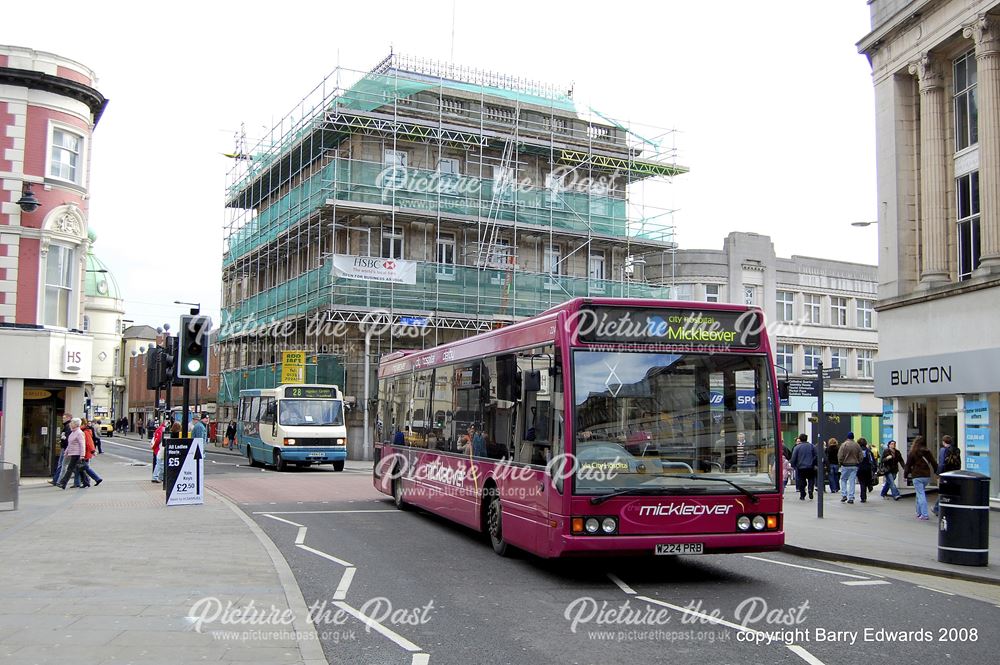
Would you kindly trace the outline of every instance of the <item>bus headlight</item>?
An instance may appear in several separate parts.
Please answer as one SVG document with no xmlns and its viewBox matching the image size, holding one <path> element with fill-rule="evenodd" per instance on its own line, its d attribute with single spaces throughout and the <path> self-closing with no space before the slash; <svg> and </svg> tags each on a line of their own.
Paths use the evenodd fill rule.
<svg viewBox="0 0 1000 665">
<path fill-rule="evenodd" d="M 600 527 L 600 523 L 597 518 L 590 517 L 585 522 L 585 529 L 587 532 L 592 534 L 597 533 Z"/>
<path fill-rule="evenodd" d="M 738 518 L 737 522 L 737 526 L 740 531 L 748 531 L 751 526 L 751 521 L 749 517 L 745 515 L 743 515 Z"/>
<path fill-rule="evenodd" d="M 611 517 L 606 517 L 602 520 L 601 527 L 602 531 L 607 534 L 613 534 L 617 529 L 617 523 L 615 519 Z"/>
<path fill-rule="evenodd" d="M 294 438 L 285 438 L 284 441 L 284 445 L 295 445 L 296 443 L 296 439 Z"/>
<path fill-rule="evenodd" d="M 762 515 L 755 515 L 752 520 L 752 525 L 754 530 L 761 531 L 765 529 L 766 523 L 766 518 Z"/>
<path fill-rule="evenodd" d="M 343 438 L 340 438 L 336 439 L 336 445 L 338 446 L 342 446 L 346 445 L 346 440 Z"/>
</svg>

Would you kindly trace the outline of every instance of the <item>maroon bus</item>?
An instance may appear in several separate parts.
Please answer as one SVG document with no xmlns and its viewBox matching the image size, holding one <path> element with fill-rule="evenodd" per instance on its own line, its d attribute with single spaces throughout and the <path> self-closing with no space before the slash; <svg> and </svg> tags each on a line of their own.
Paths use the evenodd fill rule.
<svg viewBox="0 0 1000 665">
<path fill-rule="evenodd" d="M 783 545 L 781 465 L 777 385 L 762 311 L 756 308 L 725 304 L 580 297 L 514 325 L 430 349 L 389 354 L 380 361 L 375 437 L 374 487 L 394 498 L 397 507 L 416 506 L 486 533 L 498 555 L 513 546 L 544 557 L 596 554 L 692 554 L 775 550 Z"/>
</svg>

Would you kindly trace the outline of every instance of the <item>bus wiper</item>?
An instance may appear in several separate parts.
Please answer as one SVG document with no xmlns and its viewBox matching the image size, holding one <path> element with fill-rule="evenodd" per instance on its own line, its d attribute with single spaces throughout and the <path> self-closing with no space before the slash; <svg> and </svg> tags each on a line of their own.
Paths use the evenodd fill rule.
<svg viewBox="0 0 1000 665">
<path fill-rule="evenodd" d="M 671 474 L 671 477 L 677 477 L 695 480 L 711 481 L 724 482 L 730 485 L 745 495 L 755 504 L 759 502 L 759 497 L 747 489 L 728 479 L 709 476 L 703 476 L 691 474 L 687 474 L 679 475 Z"/>
<path fill-rule="evenodd" d="M 607 494 L 592 497 L 589 502 L 593 505 L 597 505 L 605 501 L 619 496 L 632 495 L 659 495 L 664 493 L 664 489 L 669 491 L 672 488 L 653 488 L 635 487 L 615 491 Z"/>
</svg>

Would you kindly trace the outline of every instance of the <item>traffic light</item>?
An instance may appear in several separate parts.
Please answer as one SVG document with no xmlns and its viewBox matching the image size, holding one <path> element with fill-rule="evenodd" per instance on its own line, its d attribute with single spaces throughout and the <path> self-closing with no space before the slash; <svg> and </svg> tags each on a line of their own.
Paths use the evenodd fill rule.
<svg viewBox="0 0 1000 665">
<path fill-rule="evenodd" d="M 179 362 L 177 375 L 182 378 L 204 378 L 208 377 L 209 339 L 209 334 L 211 327 L 211 318 L 203 315 L 188 315 L 181 317 L 181 325 L 179 335 Z"/>
<path fill-rule="evenodd" d="M 155 390 L 161 387 L 162 384 L 161 349 L 157 347 L 150 347 L 146 353 L 146 380 L 148 390 Z"/>
<path fill-rule="evenodd" d="M 169 389 L 174 383 L 174 379 L 176 375 L 177 341 L 176 337 L 167 336 L 165 339 L 165 348 L 161 350 L 160 369 L 160 378 L 159 382 L 161 387 Z"/>
</svg>

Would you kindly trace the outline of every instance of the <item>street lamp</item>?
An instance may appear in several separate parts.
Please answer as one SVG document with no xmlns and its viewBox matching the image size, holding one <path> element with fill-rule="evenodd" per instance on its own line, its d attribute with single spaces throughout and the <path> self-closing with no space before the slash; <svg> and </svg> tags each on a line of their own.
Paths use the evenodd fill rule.
<svg viewBox="0 0 1000 665">
<path fill-rule="evenodd" d="M 22 191 L 22 196 L 16 203 L 24 213 L 31 213 L 38 209 L 41 204 L 35 196 L 31 189 L 31 183 L 26 182 Z"/>
<path fill-rule="evenodd" d="M 196 315 L 200 313 L 200 303 L 187 302 L 183 301 L 174 301 L 174 304 L 178 304 L 187 305 L 191 306 L 193 308 L 190 312 L 191 315 Z"/>
<path fill-rule="evenodd" d="M 851 225 L 855 227 L 866 227 L 871 225 L 878 224 L 877 219 L 872 221 L 862 221 L 852 222 Z"/>
</svg>

